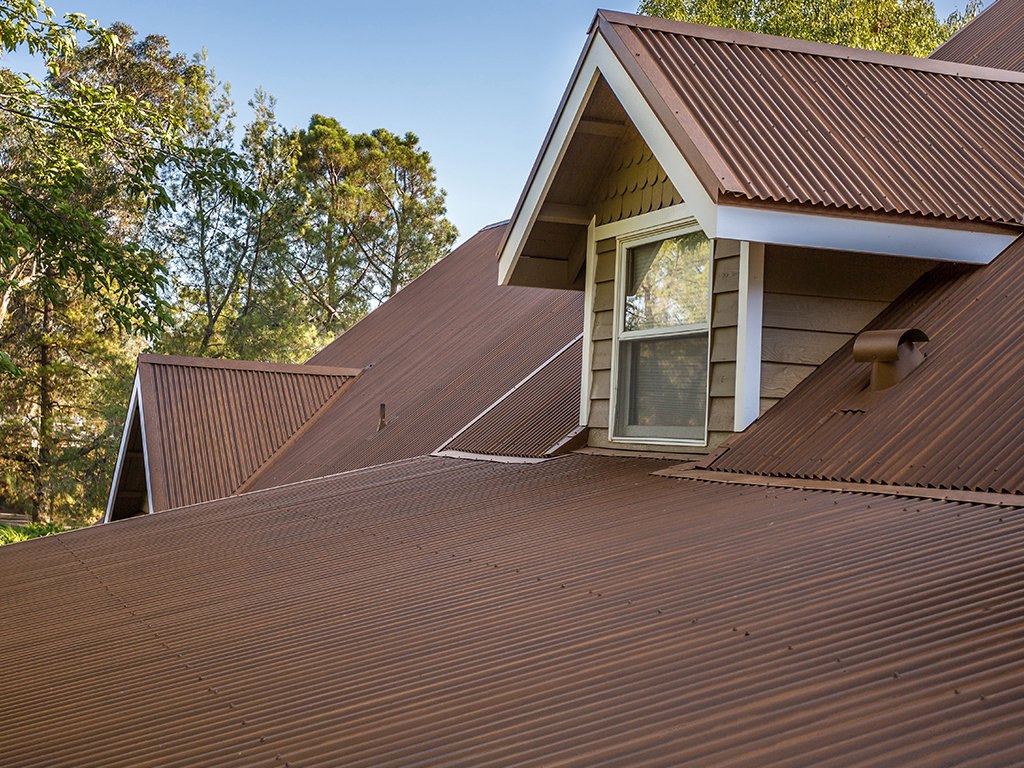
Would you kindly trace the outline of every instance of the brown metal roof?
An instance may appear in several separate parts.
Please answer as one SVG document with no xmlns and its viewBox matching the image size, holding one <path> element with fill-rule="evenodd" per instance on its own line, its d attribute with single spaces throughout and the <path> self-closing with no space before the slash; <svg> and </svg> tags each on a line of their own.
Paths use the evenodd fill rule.
<svg viewBox="0 0 1024 768">
<path fill-rule="evenodd" d="M 230 495 L 306 424 L 326 404 L 341 394 L 360 373 L 358 369 L 317 366 L 291 365 L 152 355 L 141 355 L 138 362 L 139 385 L 152 490 L 152 511 L 160 511 Z"/>
<path fill-rule="evenodd" d="M 1024 213 L 1024 74 L 880 53 L 601 11 L 596 24 L 714 199 L 807 206 L 850 211 L 920 216 L 979 223 L 1022 225 Z"/>
<path fill-rule="evenodd" d="M 964 28 L 932 53 L 931 58 L 1009 70 L 1024 71 L 1024 0 L 996 0 Z"/>
<path fill-rule="evenodd" d="M 262 488 L 430 453 L 442 445 L 582 332 L 583 302 L 582 292 L 502 287 L 497 284 L 494 255 L 505 228 L 500 225 L 479 232 L 310 360 L 314 364 L 357 366 L 365 369 L 359 379 L 295 442 L 259 473 L 251 487 Z M 573 429 L 578 422 L 579 364 L 573 381 L 564 380 L 577 404 L 576 417 L 571 425 L 560 408 L 531 411 L 521 434 L 541 436 Z M 385 403 L 387 426 L 378 432 L 379 404 Z"/>
<path fill-rule="evenodd" d="M 1024 763 L 1024 579 L 1024 513 L 1019 509 L 874 495 L 735 486 L 649 476 L 664 462 L 573 455 L 535 466 L 424 458 L 224 500 L 185 511 L 139 518 L 0 549 L 0 590 L 5 642 L 59 663 L 7 665 L 4 675 L 5 726 L 0 761 L 5 766 L 101 765 L 105 766 L 524 766 L 1015 765 Z"/>
<path fill-rule="evenodd" d="M 567 443 L 566 437 L 579 432 L 580 379 L 583 341 L 578 338 L 495 403 L 444 446 L 442 450 L 513 457 L 543 458 L 563 449 Z"/>
<path fill-rule="evenodd" d="M 740 437 L 734 438 L 728 451 L 713 463 L 713 469 L 748 473 L 1016 493 L 1024 493 L 1024 452 L 1021 447 L 1024 382 L 1019 364 L 1024 327 L 1024 240 L 1019 240 L 990 265 L 971 272 L 945 266 L 927 274 L 870 324 L 869 328 L 919 328 L 932 340 L 922 346 L 927 359 L 895 387 L 878 392 L 867 389 L 872 364 L 854 362 L 851 343 L 839 351 Z"/>
</svg>

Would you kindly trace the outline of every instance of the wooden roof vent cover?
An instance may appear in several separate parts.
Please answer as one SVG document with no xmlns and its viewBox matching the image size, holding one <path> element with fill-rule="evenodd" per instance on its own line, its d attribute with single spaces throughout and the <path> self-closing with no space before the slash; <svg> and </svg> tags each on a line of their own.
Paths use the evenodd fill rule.
<svg viewBox="0 0 1024 768">
<path fill-rule="evenodd" d="M 925 355 L 919 345 L 929 341 L 929 337 L 918 328 L 863 331 L 855 338 L 853 348 L 853 357 L 858 362 L 869 362 L 873 364 L 870 382 L 870 388 L 877 391 L 887 389 L 902 381 L 909 373 L 924 361 Z"/>
</svg>

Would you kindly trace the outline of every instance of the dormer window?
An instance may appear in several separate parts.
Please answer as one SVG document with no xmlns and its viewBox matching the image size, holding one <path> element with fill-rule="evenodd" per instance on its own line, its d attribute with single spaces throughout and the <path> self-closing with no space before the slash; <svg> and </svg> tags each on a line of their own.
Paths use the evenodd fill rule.
<svg viewBox="0 0 1024 768">
<path fill-rule="evenodd" d="M 612 377 L 615 384 L 611 407 L 612 439 L 622 441 L 706 445 L 707 435 L 710 306 L 711 286 L 711 246 L 702 231 L 697 226 L 622 238 L 618 241 L 616 283 L 617 294 Z"/>
</svg>

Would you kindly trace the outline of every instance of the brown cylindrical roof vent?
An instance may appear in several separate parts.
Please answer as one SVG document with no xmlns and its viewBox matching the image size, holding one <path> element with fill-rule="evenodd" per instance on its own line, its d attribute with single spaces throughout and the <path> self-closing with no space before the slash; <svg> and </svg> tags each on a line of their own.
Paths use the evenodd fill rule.
<svg viewBox="0 0 1024 768">
<path fill-rule="evenodd" d="M 893 386 L 902 380 L 926 358 L 919 345 L 929 341 L 928 337 L 922 330 L 911 328 L 864 331 L 855 338 L 853 349 L 853 356 L 856 361 L 873 363 L 870 386 L 871 390 L 883 390 Z"/>
</svg>

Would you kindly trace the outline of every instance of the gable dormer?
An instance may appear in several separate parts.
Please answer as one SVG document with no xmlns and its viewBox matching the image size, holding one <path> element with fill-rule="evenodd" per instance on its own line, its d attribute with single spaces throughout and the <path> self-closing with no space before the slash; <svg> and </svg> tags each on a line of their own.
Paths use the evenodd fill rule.
<svg viewBox="0 0 1024 768">
<path fill-rule="evenodd" d="M 987 264 L 1014 239 L 1024 219 L 1024 189 L 1007 182 L 1003 153 L 1015 152 L 1008 137 L 1018 116 L 992 109 L 990 89 L 1004 90 L 1013 110 L 1023 111 L 1024 77 L 993 77 L 992 71 L 600 11 L 498 253 L 501 283 L 586 291 L 586 316 L 580 421 L 589 427 L 591 446 L 691 452 L 707 451 L 746 427 L 845 343 L 936 261 Z M 957 130 L 892 107 L 911 93 L 926 109 L 945 116 L 949 100 L 992 119 L 981 142 L 974 122 Z M 991 193 L 981 203 L 975 190 L 980 184 Z"/>
</svg>

